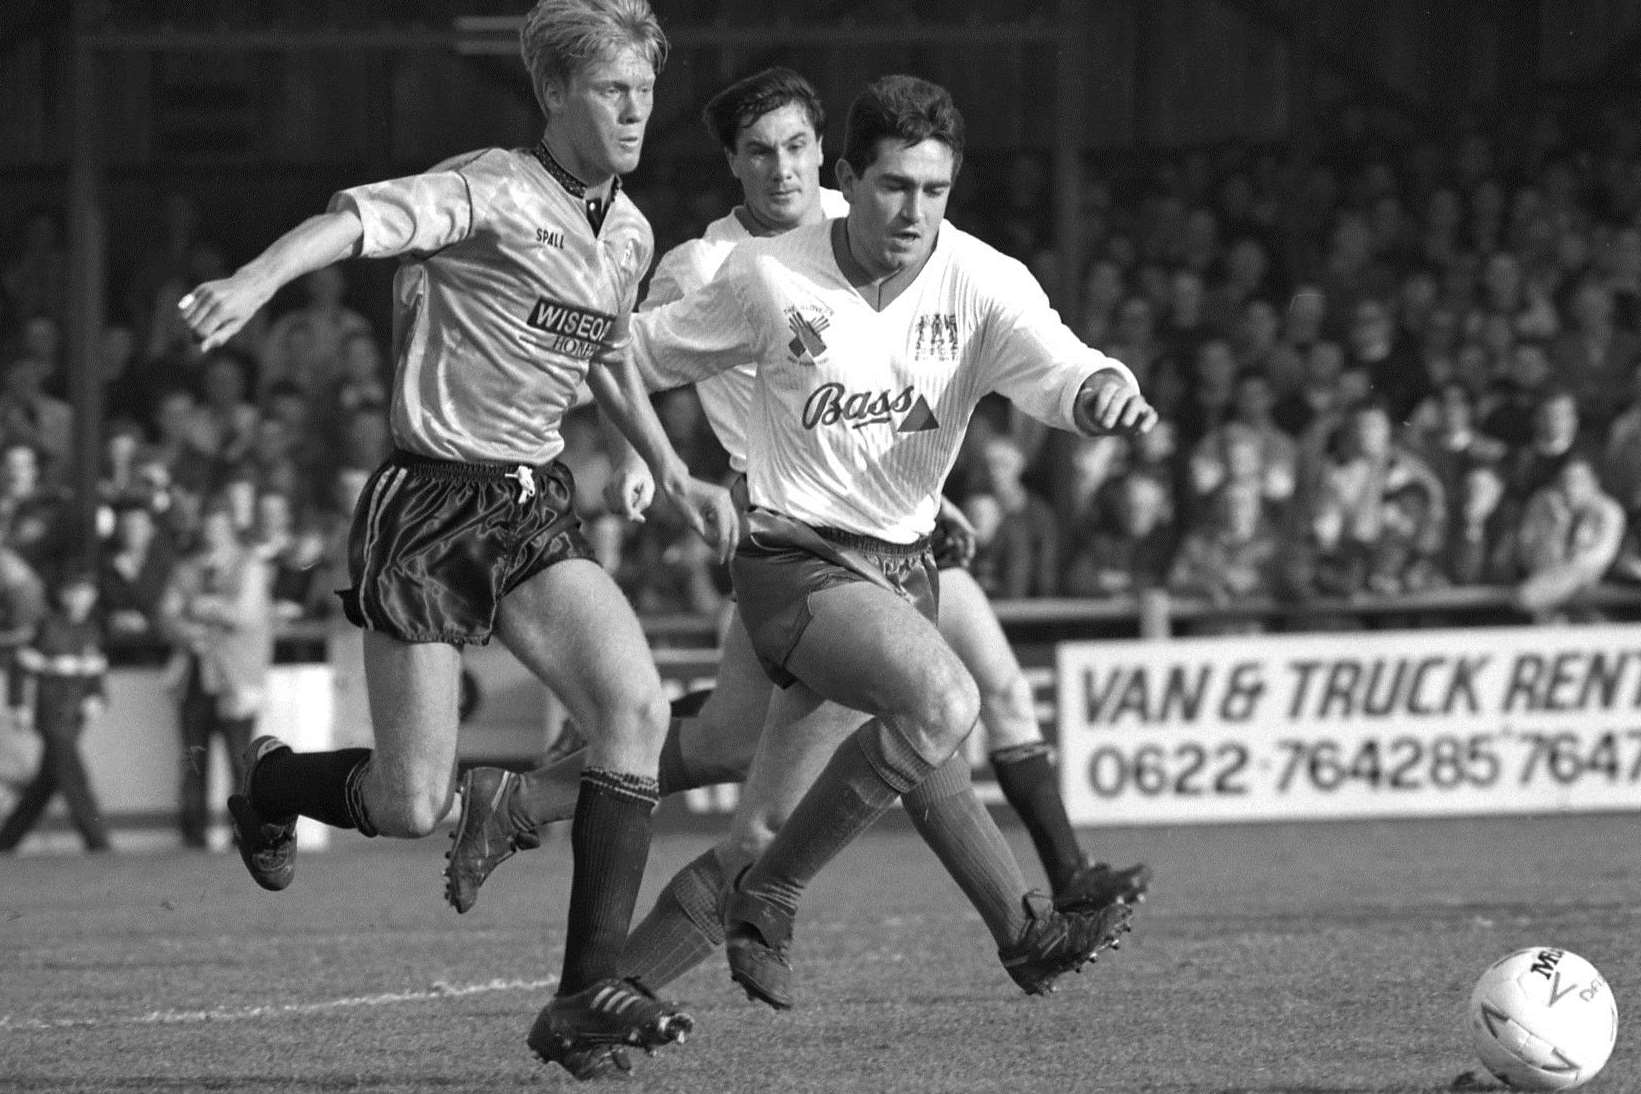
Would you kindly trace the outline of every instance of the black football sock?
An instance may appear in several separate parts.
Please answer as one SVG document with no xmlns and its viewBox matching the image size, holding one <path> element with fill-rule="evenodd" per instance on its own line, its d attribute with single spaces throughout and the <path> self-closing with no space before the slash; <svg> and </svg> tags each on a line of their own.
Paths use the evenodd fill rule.
<svg viewBox="0 0 1641 1094">
<path fill-rule="evenodd" d="M 967 758 L 959 751 L 903 799 L 907 814 L 920 834 L 979 913 L 1000 948 L 1016 942 L 1026 925 L 1022 899 L 1028 887 L 1011 849 L 983 804 L 974 794 Z"/>
<path fill-rule="evenodd" d="M 356 829 L 369 837 L 377 834 L 364 806 L 360 785 L 372 754 L 372 749 L 351 748 L 327 752 L 298 753 L 280 750 L 269 753 L 256 765 L 249 789 L 252 807 L 265 819 L 282 821 L 294 815 L 305 816 L 339 829 Z"/>
<path fill-rule="evenodd" d="M 1025 825 L 1046 872 L 1052 889 L 1057 892 L 1067 884 L 1085 859 L 1069 820 L 1058 785 L 1058 774 L 1052 761 L 1050 746 L 1042 741 L 999 750 L 990 754 L 992 768 L 1005 799 Z"/>
<path fill-rule="evenodd" d="M 633 930 L 628 939 L 622 965 L 625 975 L 636 977 L 652 989 L 659 989 L 708 959 L 723 944 L 722 901 L 727 882 L 715 850 L 709 850 L 687 864 L 662 888 L 651 911 Z"/>
<path fill-rule="evenodd" d="M 739 889 L 764 898 L 794 916 L 804 887 L 844 848 L 879 819 L 901 793 L 915 785 L 891 785 L 873 761 L 862 736 L 874 728 L 870 722 L 844 741 L 764 852 L 740 880 Z"/>
<path fill-rule="evenodd" d="M 620 975 L 619 967 L 649 851 L 653 809 L 659 797 L 655 780 L 648 777 L 595 768 L 584 770 L 572 828 L 573 873 L 568 913 L 567 934 L 559 994 L 572 994 L 597 981 Z"/>
</svg>

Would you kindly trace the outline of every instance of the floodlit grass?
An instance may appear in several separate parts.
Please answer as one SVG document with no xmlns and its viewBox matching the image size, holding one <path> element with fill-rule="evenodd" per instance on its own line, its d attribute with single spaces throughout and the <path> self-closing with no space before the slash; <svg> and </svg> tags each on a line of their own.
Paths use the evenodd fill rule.
<svg viewBox="0 0 1641 1094">
<path fill-rule="evenodd" d="M 1621 1011 L 1619 1047 L 1592 1092 L 1641 1092 L 1641 1056 L 1627 1022 L 1641 1013 L 1641 842 L 1635 815 L 1088 830 L 1084 844 L 1108 861 L 1151 861 L 1158 879 L 1125 944 L 1046 999 L 1023 998 L 1004 975 L 979 920 L 899 817 L 885 822 L 825 873 L 809 895 L 796 944 L 800 1007 L 780 1016 L 746 1001 L 717 958 L 664 993 L 689 1002 L 698 1028 L 688 1045 L 636 1060 L 630 1091 L 972 1092 L 1149 1091 L 1185 1094 L 1440 1091 L 1473 1066 L 1460 1015 L 1472 981 L 1492 959 L 1520 946 L 1551 942 L 1588 956 L 1611 982 Z M 280 895 L 256 890 L 233 855 L 169 852 L 0 859 L 0 1091 L 488 1091 L 572 1089 L 579 1084 L 532 1059 L 522 1040 L 558 969 L 570 859 L 563 838 L 502 866 L 469 916 L 457 917 L 439 897 L 444 837 L 407 844 L 342 836 L 329 851 L 302 857 L 294 887 Z M 710 837 L 698 829 L 658 836 L 643 901 Z M 1038 869 L 1022 831 L 1005 827 L 1033 878 Z"/>
</svg>

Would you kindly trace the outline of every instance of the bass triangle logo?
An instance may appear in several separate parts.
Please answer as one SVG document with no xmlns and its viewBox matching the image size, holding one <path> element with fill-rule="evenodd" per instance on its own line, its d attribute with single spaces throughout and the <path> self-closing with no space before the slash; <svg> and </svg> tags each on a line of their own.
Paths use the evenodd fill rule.
<svg viewBox="0 0 1641 1094">
<path fill-rule="evenodd" d="M 910 409 L 897 428 L 897 433 L 906 433 L 935 430 L 941 426 L 923 395 L 919 395 L 915 403 Z"/>
</svg>

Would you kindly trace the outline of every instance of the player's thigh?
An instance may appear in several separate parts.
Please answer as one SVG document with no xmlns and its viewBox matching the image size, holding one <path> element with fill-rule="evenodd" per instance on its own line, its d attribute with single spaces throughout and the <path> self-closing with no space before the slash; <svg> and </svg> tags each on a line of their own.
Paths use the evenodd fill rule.
<svg viewBox="0 0 1641 1094">
<path fill-rule="evenodd" d="M 975 678 L 983 694 L 1001 691 L 1023 675 L 1020 665 L 986 594 L 968 571 L 959 568 L 941 571 L 939 630 L 959 658 Z"/>
<path fill-rule="evenodd" d="M 776 692 L 771 699 L 767 718 L 741 792 L 722 854 L 728 864 L 750 862 L 767 845 L 830 760 L 837 747 L 865 721 L 868 715 L 822 698 L 800 681 Z"/>
<path fill-rule="evenodd" d="M 790 672 L 821 697 L 855 709 L 963 734 L 971 727 L 979 705 L 973 679 L 934 624 L 906 600 L 871 582 L 851 581 L 813 592 L 808 596 L 809 621 L 786 663 Z"/>
<path fill-rule="evenodd" d="M 594 560 L 571 558 L 548 567 L 507 594 L 498 613 L 498 633 L 509 650 L 562 700 L 572 717 L 589 739 L 588 764 L 625 770 L 653 768 L 667 720 L 667 708 L 657 670 L 639 620 L 615 582 Z"/>
<path fill-rule="evenodd" d="M 412 796 L 434 803 L 444 800 L 449 789 L 456 756 L 460 662 L 458 648 L 444 643 L 409 643 L 372 629 L 363 631 L 363 661 L 373 732 L 373 750 L 367 785 L 396 798 Z"/>
<path fill-rule="evenodd" d="M 734 611 L 723 635 L 714 690 L 695 717 L 685 720 L 680 729 L 682 752 L 693 764 L 709 760 L 714 766 L 746 769 L 757 747 L 771 700 L 772 684 L 760 664 L 739 613 Z"/>
</svg>

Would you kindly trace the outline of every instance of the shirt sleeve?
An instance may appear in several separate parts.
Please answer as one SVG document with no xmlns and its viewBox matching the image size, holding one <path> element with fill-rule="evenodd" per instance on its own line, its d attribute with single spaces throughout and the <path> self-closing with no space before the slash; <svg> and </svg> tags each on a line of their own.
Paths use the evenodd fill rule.
<svg viewBox="0 0 1641 1094">
<path fill-rule="evenodd" d="M 386 257 L 412 252 L 432 252 L 460 241 L 471 232 L 473 221 L 473 198 L 468 179 L 459 170 L 437 169 L 423 174 L 362 185 L 337 192 L 331 199 L 327 211 L 352 211 L 363 224 L 362 257 Z"/>
<path fill-rule="evenodd" d="M 675 302 L 703 284 L 706 280 L 698 257 L 702 248 L 699 240 L 690 240 L 676 246 L 663 255 L 652 274 L 648 291 L 642 306 L 643 310 L 650 310 Z"/>
<path fill-rule="evenodd" d="M 1084 344 L 1059 316 L 1036 281 L 1019 263 L 1008 260 L 998 268 L 988 270 L 981 306 L 989 315 L 985 333 L 989 388 L 1005 396 L 1027 414 L 1051 426 L 1076 432 L 1075 400 L 1087 378 L 1103 370 L 1116 370 L 1127 384 L 1138 386 L 1134 375 L 1123 363 Z"/>
<path fill-rule="evenodd" d="M 678 301 L 653 309 L 648 308 L 632 316 L 631 327 L 634 355 L 650 390 L 662 390 L 700 381 L 758 357 L 758 338 L 746 314 L 743 287 L 756 272 L 752 262 L 737 248 L 711 281 Z"/>
</svg>

